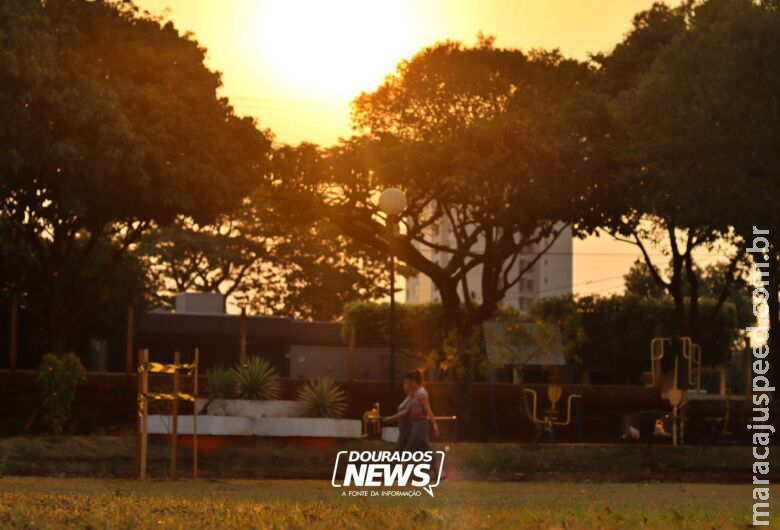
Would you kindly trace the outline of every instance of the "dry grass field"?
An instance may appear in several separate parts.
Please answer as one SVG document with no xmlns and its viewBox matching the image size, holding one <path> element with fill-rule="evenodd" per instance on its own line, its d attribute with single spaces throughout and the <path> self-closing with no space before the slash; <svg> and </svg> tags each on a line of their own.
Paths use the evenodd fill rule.
<svg viewBox="0 0 780 530">
<path fill-rule="evenodd" d="M 476 528 L 611 529 L 624 528 L 743 529 L 751 522 L 750 486 L 746 485 L 619 483 L 489 482 L 447 481 L 436 490 L 436 497 L 398 498 L 344 498 L 325 481 L 279 480 L 217 480 L 143 481 L 112 479 L 6 477 L 0 480 L 0 528 L 19 529 L 103 528 L 260 529 L 348 528 L 361 529 L 471 529 Z M 773 526 L 780 521 L 775 516 Z"/>
</svg>

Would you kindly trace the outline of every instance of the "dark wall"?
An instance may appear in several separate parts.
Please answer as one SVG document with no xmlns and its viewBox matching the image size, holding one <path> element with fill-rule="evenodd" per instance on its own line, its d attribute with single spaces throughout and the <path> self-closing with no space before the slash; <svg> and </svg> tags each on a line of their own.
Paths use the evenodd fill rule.
<svg viewBox="0 0 780 530">
<path fill-rule="evenodd" d="M 670 411 L 668 403 L 661 399 L 657 390 L 636 386 L 572 386 L 564 386 L 563 398 L 574 392 L 583 394 L 579 418 L 570 426 L 558 429 L 556 433 L 558 441 L 619 442 L 623 427 L 623 415 L 644 410 Z M 123 430 L 132 432 L 135 416 L 137 380 L 135 375 L 90 373 L 87 382 L 79 388 L 74 410 L 76 432 L 89 433 Z M 472 395 L 476 434 L 471 439 L 529 442 L 534 439 L 535 427 L 525 416 L 522 407 L 521 389 L 518 385 L 474 383 Z M 29 422 L 29 432 L 44 432 L 45 426 L 40 419 L 29 419 L 40 412 L 40 391 L 35 381 L 37 372 L 18 372 L 13 382 L 8 372 L 0 370 L 0 435 L 13 435 L 23 433 Z M 357 419 L 376 402 L 385 403 L 389 392 L 388 383 L 383 381 L 340 382 L 348 397 L 347 417 Z M 725 400 L 693 401 L 689 407 L 689 441 L 706 442 L 710 440 L 706 422 L 708 418 L 723 417 L 726 409 Z M 453 384 L 448 382 L 435 382 L 427 384 L 433 410 L 438 416 L 455 414 Z M 731 402 L 732 432 L 746 434 L 744 426 L 750 412 L 740 400 Z M 283 399 L 294 399 L 297 391 L 304 381 L 284 379 Z M 150 374 L 150 388 L 170 386 L 170 376 Z M 525 385 L 538 391 L 542 401 L 540 409 L 546 408 L 546 385 Z M 206 377 L 200 379 L 202 394 L 206 394 Z M 448 424 L 443 424 L 445 435 L 450 428 Z"/>
<path fill-rule="evenodd" d="M 272 363 L 283 376 L 289 376 L 289 364 L 287 360 L 289 327 L 288 319 L 268 317 L 248 317 L 242 322 L 242 317 L 238 315 L 202 315 L 163 313 L 149 313 L 141 317 L 135 336 L 135 349 L 149 349 L 151 361 L 168 363 L 173 361 L 173 353 L 178 350 L 184 363 L 193 358 L 195 348 L 199 349 L 201 369 L 204 373 L 211 368 L 218 366 L 231 366 L 239 361 L 241 326 L 245 327 L 247 340 L 246 349 L 247 355 L 263 357 Z"/>
</svg>

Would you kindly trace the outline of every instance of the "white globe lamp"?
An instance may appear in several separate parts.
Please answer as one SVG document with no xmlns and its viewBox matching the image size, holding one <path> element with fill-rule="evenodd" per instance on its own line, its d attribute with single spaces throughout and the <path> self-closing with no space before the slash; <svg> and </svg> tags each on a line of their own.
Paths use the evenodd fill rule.
<svg viewBox="0 0 780 530">
<path fill-rule="evenodd" d="M 378 202 L 379 209 L 389 216 L 398 216 L 406 209 L 407 203 L 406 195 L 403 191 L 396 188 L 386 188 L 380 195 Z"/>
</svg>

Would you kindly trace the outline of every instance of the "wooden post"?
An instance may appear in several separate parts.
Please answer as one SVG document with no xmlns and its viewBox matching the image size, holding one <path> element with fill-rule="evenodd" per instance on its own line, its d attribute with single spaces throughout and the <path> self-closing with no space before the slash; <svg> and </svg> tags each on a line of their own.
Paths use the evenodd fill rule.
<svg viewBox="0 0 780 530">
<path fill-rule="evenodd" d="M 170 480 L 176 480 L 177 476 L 176 466 L 177 454 L 178 420 L 178 411 L 179 373 L 178 366 L 180 363 L 180 351 L 174 352 L 174 364 L 176 368 L 173 374 L 173 388 L 172 415 L 172 420 L 170 444 Z"/>
<path fill-rule="evenodd" d="M 247 355 L 247 341 L 246 318 L 246 308 L 243 306 L 241 310 L 240 323 L 239 363 L 242 365 L 246 363 Z"/>
<path fill-rule="evenodd" d="M 199 349 L 195 347 L 193 369 L 194 376 L 193 389 L 193 396 L 195 400 L 193 403 L 193 478 L 198 479 L 198 446 L 197 423 L 198 412 L 196 406 L 197 407 L 199 367 L 198 369 L 199 361 Z"/>
<path fill-rule="evenodd" d="M 347 378 L 349 382 L 354 381 L 354 353 L 356 337 L 356 333 L 355 324 L 350 324 L 348 333 L 347 366 Z"/>
<path fill-rule="evenodd" d="M 125 370 L 127 374 L 131 374 L 133 370 L 133 360 L 134 338 L 134 309 L 132 305 L 129 305 L 127 311 L 126 340 L 126 363 Z"/>
<path fill-rule="evenodd" d="M 13 378 L 17 365 L 18 325 L 18 299 L 16 295 L 12 295 L 11 303 L 9 345 L 9 369 L 11 377 Z"/>
<path fill-rule="evenodd" d="M 139 377 L 141 381 L 141 398 L 140 402 L 142 411 L 141 424 L 141 445 L 140 468 L 139 479 L 145 479 L 146 475 L 147 460 L 148 426 L 148 401 L 146 395 L 148 392 L 148 365 L 149 351 L 145 349 L 142 352 L 141 369 L 139 373 Z"/>
<path fill-rule="evenodd" d="M 137 385 L 137 401 L 136 432 L 135 463 L 135 475 L 140 478 L 141 472 L 141 438 L 143 410 L 142 400 L 143 388 L 142 379 L 143 379 L 141 366 L 142 368 L 143 358 L 142 351 L 138 351 L 138 355 L 139 365 L 137 371 Z"/>
</svg>

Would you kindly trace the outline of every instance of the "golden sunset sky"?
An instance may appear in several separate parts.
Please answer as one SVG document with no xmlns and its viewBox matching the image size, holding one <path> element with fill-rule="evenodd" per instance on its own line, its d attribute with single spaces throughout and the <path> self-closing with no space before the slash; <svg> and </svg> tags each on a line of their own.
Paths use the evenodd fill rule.
<svg viewBox="0 0 780 530">
<path fill-rule="evenodd" d="M 393 70 L 398 61 L 411 56 L 420 48 L 445 39 L 474 43 L 479 32 L 496 37 L 498 46 L 522 48 L 559 48 L 564 55 L 585 59 L 590 52 L 609 51 L 631 27 L 632 15 L 653 5 L 649 0 L 135 0 L 140 8 L 172 21 L 181 30 L 193 32 L 200 43 L 208 49 L 207 66 L 223 73 L 223 96 L 227 96 L 240 114 L 256 116 L 261 127 L 272 129 L 278 142 L 296 144 L 305 140 L 327 146 L 350 134 L 349 102 L 362 91 L 371 91 Z M 621 292 L 623 275 L 640 253 L 631 245 L 613 241 L 607 236 L 574 242 L 574 291 L 581 294 Z M 703 256 L 702 265 L 711 262 L 715 256 Z"/>
</svg>

